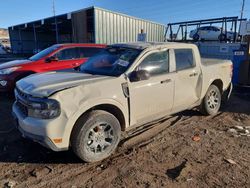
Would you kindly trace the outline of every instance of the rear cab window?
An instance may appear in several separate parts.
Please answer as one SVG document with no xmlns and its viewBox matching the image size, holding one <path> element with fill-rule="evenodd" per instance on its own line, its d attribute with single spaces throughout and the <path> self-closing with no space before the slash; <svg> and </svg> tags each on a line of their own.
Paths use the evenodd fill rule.
<svg viewBox="0 0 250 188">
<path fill-rule="evenodd" d="M 179 71 L 192 68 L 195 67 L 195 61 L 193 51 L 192 49 L 174 49 L 176 65 L 176 71 Z"/>
</svg>

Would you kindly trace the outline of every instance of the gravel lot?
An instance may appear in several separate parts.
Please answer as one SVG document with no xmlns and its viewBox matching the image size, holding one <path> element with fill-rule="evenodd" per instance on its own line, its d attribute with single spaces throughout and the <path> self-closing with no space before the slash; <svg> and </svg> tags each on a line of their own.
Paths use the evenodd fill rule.
<svg viewBox="0 0 250 188">
<path fill-rule="evenodd" d="M 11 105 L 13 100 L 1 95 L 0 97 L 0 187 L 16 185 L 13 187 L 250 187 L 250 137 L 242 134 L 242 127 L 235 128 L 235 126 L 243 126 L 243 129 L 250 125 L 250 104 L 249 95 L 235 92 L 227 105 L 223 107 L 221 111 L 218 115 L 211 117 L 201 116 L 199 112 L 195 111 L 186 111 L 159 123 L 151 125 L 143 132 L 139 130 L 133 132 L 125 135 L 125 139 L 121 142 L 120 146 L 115 154 L 102 162 L 91 164 L 82 163 L 71 151 L 58 153 L 52 152 L 33 142 L 23 139 L 14 127 L 11 116 Z"/>
<path fill-rule="evenodd" d="M 250 137 L 247 133 L 250 128 L 250 92 L 242 91 L 234 91 L 229 103 L 223 107 L 218 115 L 211 117 L 202 116 L 197 110 L 186 111 L 169 118 L 164 121 L 147 126 L 144 130 L 138 130 L 125 134 L 116 153 L 109 158 L 99 163 L 89 164 L 83 163 L 74 155 L 72 151 L 56 153 L 46 149 L 39 145 L 28 140 L 23 139 L 14 126 L 11 115 L 11 107 L 14 100 L 4 95 L 0 95 L 0 187 L 134 187 L 250 187 Z"/>
</svg>

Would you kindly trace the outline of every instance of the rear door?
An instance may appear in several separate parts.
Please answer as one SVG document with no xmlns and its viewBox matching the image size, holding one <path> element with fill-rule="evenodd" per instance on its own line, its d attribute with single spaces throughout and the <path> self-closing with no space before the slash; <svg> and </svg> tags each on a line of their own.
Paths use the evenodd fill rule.
<svg viewBox="0 0 250 188">
<path fill-rule="evenodd" d="M 208 35 L 207 37 L 208 34 L 207 27 L 201 27 L 200 29 L 199 27 L 198 35 L 199 33 L 200 39 L 207 39 Z"/>
<path fill-rule="evenodd" d="M 196 102 L 199 100 L 198 93 L 199 85 L 198 87 L 199 82 L 199 78 L 201 74 L 201 71 L 199 66 L 197 66 L 197 62 L 195 60 L 194 53 L 192 49 L 190 48 L 182 48 L 178 49 L 174 49 L 176 66 L 175 90 L 174 110 L 177 111 L 185 109 L 191 106 Z"/>
<path fill-rule="evenodd" d="M 204 39 L 207 40 L 214 40 L 215 34 L 215 33 L 212 26 L 207 26 L 209 27 L 205 27 L 205 34 Z"/>
<path fill-rule="evenodd" d="M 213 39 L 214 31 L 213 32 L 212 27 L 207 27 L 207 31 L 206 38 L 204 39 L 211 40 Z"/>
<path fill-rule="evenodd" d="M 136 82 L 131 82 L 129 83 L 131 115 L 133 119 L 132 121 L 136 123 L 143 123 L 160 118 L 167 114 L 171 111 L 173 105 L 174 89 L 174 73 L 170 73 L 170 65 L 169 50 L 158 50 L 149 53 L 144 56 L 135 70 L 146 70 L 150 73 L 150 77 L 148 80 L 144 80 Z"/>
<path fill-rule="evenodd" d="M 211 40 L 218 40 L 219 38 L 219 36 L 221 33 L 220 29 L 219 29 L 216 27 L 211 27 L 213 32 L 212 31 Z"/>
</svg>

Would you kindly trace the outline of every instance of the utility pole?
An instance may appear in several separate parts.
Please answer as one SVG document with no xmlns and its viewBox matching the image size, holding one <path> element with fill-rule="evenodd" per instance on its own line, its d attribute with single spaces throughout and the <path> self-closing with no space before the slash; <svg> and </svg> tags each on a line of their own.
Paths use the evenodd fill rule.
<svg viewBox="0 0 250 188">
<path fill-rule="evenodd" d="M 245 4 L 245 0 L 243 0 L 242 4 L 241 15 L 240 19 L 243 19 L 244 12 Z"/>
<path fill-rule="evenodd" d="M 56 43 L 58 44 L 59 43 L 58 28 L 56 15 L 55 6 L 55 0 L 52 0 L 52 7 L 53 13 L 55 24 L 56 39 Z"/>
<path fill-rule="evenodd" d="M 245 0 L 243 0 L 242 3 L 241 13 L 240 18 L 240 23 L 239 28 L 238 35 L 240 35 L 240 33 L 242 22 L 243 17 L 244 13 L 245 5 Z M 244 38 L 241 38 L 241 42 L 243 39 Z"/>
</svg>

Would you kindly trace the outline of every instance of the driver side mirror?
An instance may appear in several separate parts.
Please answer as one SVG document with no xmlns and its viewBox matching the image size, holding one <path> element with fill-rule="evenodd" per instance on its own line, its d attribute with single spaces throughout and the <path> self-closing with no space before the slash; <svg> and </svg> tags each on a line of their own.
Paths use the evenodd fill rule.
<svg viewBox="0 0 250 188">
<path fill-rule="evenodd" d="M 58 58 L 54 56 L 52 56 L 45 59 L 46 64 L 47 63 L 58 61 Z"/>
<path fill-rule="evenodd" d="M 129 78 L 131 82 L 136 82 L 144 80 L 148 80 L 150 77 L 150 73 L 148 71 L 144 70 L 137 70 L 139 71 L 134 71 L 130 73 Z"/>
</svg>

